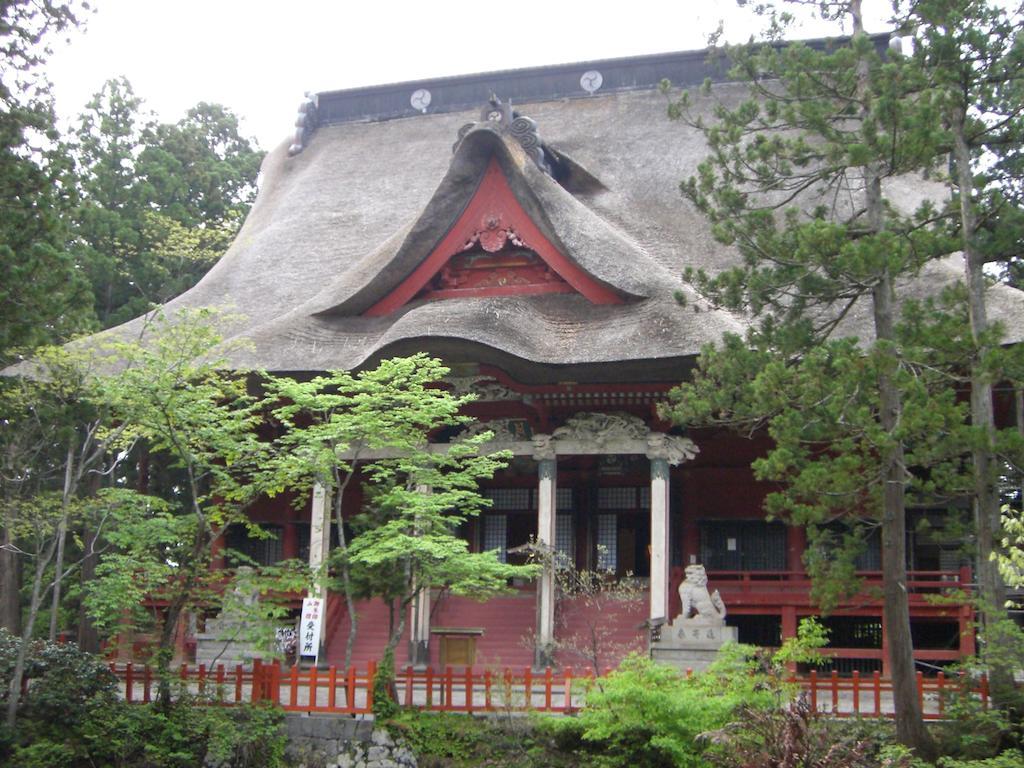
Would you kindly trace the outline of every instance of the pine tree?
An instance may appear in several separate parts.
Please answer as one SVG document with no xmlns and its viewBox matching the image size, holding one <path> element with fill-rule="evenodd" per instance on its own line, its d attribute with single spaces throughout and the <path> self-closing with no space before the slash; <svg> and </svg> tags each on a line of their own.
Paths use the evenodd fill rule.
<svg viewBox="0 0 1024 768">
<path fill-rule="evenodd" d="M 979 599 L 982 607 L 982 635 L 988 649 L 999 646 L 1005 597 L 996 562 L 1001 502 L 1000 482 L 1005 456 L 1014 454 L 1020 467 L 1020 437 L 1011 431 L 1001 436 L 996 426 L 993 385 L 1020 371 L 1011 354 L 1000 348 L 1001 330 L 990 321 L 988 310 L 990 277 L 985 268 L 993 263 L 1012 266 L 1019 257 L 1024 240 L 1024 211 L 1021 207 L 1021 159 L 1024 137 L 1024 8 L 1011 12 L 983 0 L 915 0 L 899 6 L 901 27 L 915 42 L 908 63 L 919 71 L 924 85 L 914 100 L 929 104 L 937 119 L 936 155 L 951 157 L 951 170 L 947 178 L 951 193 L 945 223 L 963 256 L 969 322 L 970 420 L 974 432 L 970 440 Z M 1004 699 L 1013 692 L 1012 670 L 997 665 L 990 669 L 994 696 Z"/>
<path fill-rule="evenodd" d="M 912 213 L 884 198 L 883 187 L 890 180 L 934 165 L 934 114 L 908 97 L 920 90 L 920 74 L 901 57 L 887 56 L 884 42 L 864 34 L 859 1 L 819 4 L 826 15 L 851 21 L 854 35 L 841 45 L 755 45 L 730 50 L 734 73 L 751 87 L 751 97 L 734 108 L 718 107 L 713 125 L 692 116 L 690 98 L 682 98 L 671 110 L 705 132 L 712 155 L 682 188 L 687 198 L 712 220 L 717 238 L 738 248 L 743 264 L 717 275 L 687 274 L 714 301 L 752 314 L 760 320 L 747 338 L 727 338 L 722 348 L 705 350 L 693 380 L 676 390 L 670 415 L 681 424 L 732 422 L 765 427 L 775 446 L 754 468 L 761 479 L 783 482 L 784 488 L 770 497 L 767 510 L 796 524 L 819 526 L 836 519 L 879 526 L 882 542 L 884 612 L 899 739 L 927 757 L 935 751 L 917 699 L 906 583 L 906 492 L 912 487 L 934 488 L 935 479 L 950 473 L 952 446 L 934 438 L 960 430 L 964 415 L 950 387 L 925 364 L 932 352 L 918 343 L 941 320 L 923 310 L 909 327 L 900 324 L 901 288 L 946 246 L 930 226 L 936 209 L 926 200 Z"/>
</svg>

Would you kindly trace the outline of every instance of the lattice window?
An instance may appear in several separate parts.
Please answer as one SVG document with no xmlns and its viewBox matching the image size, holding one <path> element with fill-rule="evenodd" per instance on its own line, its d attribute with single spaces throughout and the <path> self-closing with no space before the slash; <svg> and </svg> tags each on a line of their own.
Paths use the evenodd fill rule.
<svg viewBox="0 0 1024 768">
<path fill-rule="evenodd" d="M 617 568 L 617 541 L 618 535 L 617 516 L 613 514 L 598 514 L 597 519 L 596 541 L 597 547 L 597 564 L 598 570 L 615 572 Z"/>
<path fill-rule="evenodd" d="M 854 565 L 857 571 L 876 571 L 881 570 L 881 546 L 880 529 L 874 528 L 869 530 L 851 531 L 849 526 L 837 522 L 826 526 L 828 536 L 823 536 L 818 545 L 825 548 L 825 552 L 831 557 L 834 550 L 843 546 L 845 538 L 852 534 L 863 540 L 862 550 L 855 556 Z"/>
<path fill-rule="evenodd" d="M 650 486 L 644 486 L 639 489 L 639 508 L 647 510 L 651 509 L 651 490 Z"/>
<path fill-rule="evenodd" d="M 303 562 L 308 563 L 310 552 L 310 541 L 311 525 L 308 523 L 295 523 L 298 546 L 297 558 Z"/>
<path fill-rule="evenodd" d="M 261 525 L 260 528 L 271 534 L 272 538 L 259 538 L 252 536 L 245 525 L 236 524 L 229 527 L 226 536 L 226 547 L 240 553 L 253 561 L 258 565 L 273 565 L 283 559 L 282 530 L 280 526 L 266 525 Z"/>
<path fill-rule="evenodd" d="M 560 487 L 556 489 L 556 507 L 559 512 L 566 511 L 572 511 L 574 508 L 574 496 L 572 488 L 562 488 Z"/>
<path fill-rule="evenodd" d="M 881 556 L 881 533 L 880 529 L 874 529 L 867 534 L 865 542 L 865 550 L 856 556 L 855 567 L 858 570 L 871 571 L 879 571 L 882 569 Z"/>
<path fill-rule="evenodd" d="M 534 494 L 531 488 L 501 488 L 486 490 L 485 494 L 492 502 L 492 509 L 515 511 L 527 510 L 535 507 Z"/>
<path fill-rule="evenodd" d="M 598 509 L 634 510 L 638 508 L 637 501 L 637 493 L 638 489 L 634 487 L 609 487 L 609 488 L 598 488 Z"/>
<path fill-rule="evenodd" d="M 701 560 L 708 570 L 720 570 L 781 571 L 786 569 L 786 532 L 784 524 L 761 521 L 708 521 L 701 524 Z"/>
<path fill-rule="evenodd" d="M 489 514 L 483 516 L 483 551 L 497 550 L 498 560 L 503 563 L 507 561 L 507 515 L 493 515 Z"/>
</svg>

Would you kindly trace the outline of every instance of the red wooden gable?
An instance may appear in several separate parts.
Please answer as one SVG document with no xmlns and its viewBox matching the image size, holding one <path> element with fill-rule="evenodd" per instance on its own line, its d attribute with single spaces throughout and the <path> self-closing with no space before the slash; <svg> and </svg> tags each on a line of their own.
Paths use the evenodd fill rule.
<svg viewBox="0 0 1024 768">
<path fill-rule="evenodd" d="M 579 293 L 594 304 L 620 304 L 623 300 L 610 288 L 601 284 L 565 256 L 542 234 L 515 197 L 497 161 L 492 158 L 474 195 L 453 226 L 430 254 L 405 280 L 365 312 L 366 316 L 382 316 L 392 313 L 414 299 L 440 299 L 476 296 L 534 295 L 548 293 Z"/>
</svg>

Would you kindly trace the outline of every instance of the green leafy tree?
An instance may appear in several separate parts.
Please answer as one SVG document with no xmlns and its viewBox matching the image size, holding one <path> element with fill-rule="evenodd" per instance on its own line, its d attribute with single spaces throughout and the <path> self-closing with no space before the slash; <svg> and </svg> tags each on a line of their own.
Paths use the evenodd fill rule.
<svg viewBox="0 0 1024 768">
<path fill-rule="evenodd" d="M 211 549 L 230 523 L 248 524 L 244 511 L 259 493 L 252 480 L 267 455 L 267 444 L 260 440 L 257 430 L 262 421 L 261 402 L 248 392 L 245 372 L 226 373 L 214 351 L 220 340 L 208 312 L 183 313 L 159 324 L 140 344 L 117 343 L 112 350 L 124 368 L 107 380 L 103 395 L 118 423 L 125 425 L 121 440 L 140 441 L 153 454 L 179 473 L 180 481 L 133 529 L 123 528 L 114 549 L 97 568 L 97 578 L 89 585 L 94 615 L 100 624 L 110 630 L 122 613 L 136 611 L 142 593 L 150 605 L 158 601 L 165 606 L 156 618 L 158 634 L 157 662 L 161 680 L 161 702 L 169 703 L 168 671 L 179 621 L 185 612 L 208 603 L 218 591 L 211 589 Z"/>
<path fill-rule="evenodd" d="M 503 564 L 493 551 L 470 553 L 466 539 L 459 535 L 459 527 L 488 503 L 479 493 L 479 484 L 507 464 L 507 454 L 480 455 L 480 447 L 492 434 L 487 433 L 447 444 L 444 451 L 427 450 L 425 443 L 414 447 L 398 458 L 373 462 L 364 468 L 369 494 L 369 509 L 353 521 L 361 531 L 354 536 L 346 554 L 356 592 L 361 596 L 383 598 L 389 606 L 389 640 L 385 652 L 393 655 L 404 629 L 409 606 L 420 590 L 445 589 L 455 594 L 484 599 L 507 590 L 508 579 L 536 575 L 537 567 Z"/>
<path fill-rule="evenodd" d="M 142 206 L 135 192 L 135 163 L 145 127 L 144 117 L 139 114 L 142 102 L 126 79 L 109 80 L 88 104 L 76 132 L 76 179 L 79 201 L 74 216 L 74 246 L 77 260 L 83 265 L 94 293 L 94 311 L 103 328 L 113 324 L 115 310 L 134 301 L 146 287 L 140 283 L 139 264 L 143 248 L 137 222 L 142 213 Z M 144 296 L 141 304 L 132 304 L 129 309 L 133 316 L 151 307 Z"/>
<path fill-rule="evenodd" d="M 55 637 L 63 580 L 91 555 L 112 510 L 129 501 L 133 494 L 122 490 L 95 494 L 94 477 L 113 472 L 122 456 L 110 449 L 122 439 L 126 426 L 111 423 L 111 409 L 104 403 L 102 382 L 89 355 L 63 348 L 38 349 L 30 371 L 0 383 L 0 511 L 4 552 L 31 564 L 29 596 L 19 655 L 8 683 L 7 724 L 14 725 L 24 669 L 24 655 L 47 594 L 52 590 L 50 637 Z M 88 543 L 75 561 L 65 559 L 65 548 L 70 530 L 80 532 Z"/>
<path fill-rule="evenodd" d="M 936 492 L 938 479 L 954 477 L 952 443 L 938 438 L 958 434 L 964 417 L 947 382 L 930 367 L 932 348 L 920 344 L 942 321 L 926 309 L 900 327 L 899 303 L 902 280 L 917 275 L 930 257 L 948 250 L 948 242 L 930 228 L 936 208 L 927 201 L 910 215 L 885 199 L 882 186 L 888 179 L 934 166 L 935 111 L 912 100 L 921 89 L 921 74 L 902 57 L 885 56 L 864 32 L 859 2 L 820 3 L 823 16 L 849 19 L 854 33 L 848 43 L 820 49 L 800 44 L 731 49 L 735 74 L 751 86 L 751 98 L 734 108 L 718 107 L 713 124 L 689 118 L 706 136 L 712 154 L 682 191 L 712 221 L 717 238 L 740 249 L 742 265 L 717 275 L 688 274 L 712 299 L 761 318 L 747 339 L 727 338 L 720 349 L 705 349 L 693 381 L 678 388 L 670 414 L 678 423 L 729 423 L 766 427 L 775 447 L 754 466 L 758 478 L 784 482 L 783 490 L 768 497 L 767 512 L 801 525 L 819 525 L 837 517 L 874 521 L 881 528 L 884 608 L 899 739 L 927 756 L 935 750 L 917 701 L 906 585 L 906 492 L 916 484 Z M 692 115 L 686 97 L 671 108 L 676 117 Z"/>
<path fill-rule="evenodd" d="M 377 367 L 358 372 L 333 371 L 305 382 L 283 377 L 266 380 L 267 397 L 278 404 L 271 412 L 283 431 L 276 441 L 276 456 L 259 483 L 270 494 L 289 490 L 299 492 L 298 504 L 304 503 L 315 483 L 325 489 L 331 498 L 331 518 L 337 532 L 337 583 L 344 597 L 350 619 L 345 661 L 347 668 L 358 629 L 357 598 L 373 593 L 399 602 L 407 597 L 410 579 L 420 578 L 420 585 L 451 584 L 472 593 L 474 577 L 486 582 L 491 560 L 472 558 L 452 532 L 454 524 L 481 505 L 474 481 L 497 468 L 496 459 L 472 455 L 479 441 L 453 445 L 449 454 L 428 451 L 428 437 L 435 430 L 466 423 L 459 411 L 469 398 L 453 396 L 440 382 L 448 370 L 438 361 L 423 354 L 382 361 Z M 376 492 L 374 510 L 357 520 L 366 538 L 354 551 L 345 523 L 361 511 L 346 508 L 346 489 L 359 476 L 366 477 Z M 411 543 L 410 514 L 423 516 L 423 537 Z M 379 537 L 384 529 L 410 548 L 400 551 Z M 436 495 L 416 492 L 416 484 L 427 486 L 437 481 Z"/>
<path fill-rule="evenodd" d="M 92 283 L 96 315 L 105 328 L 143 313 L 193 286 L 229 247 L 255 197 L 255 184 L 263 153 L 240 134 L 237 116 L 220 105 L 199 103 L 179 123 L 159 123 L 143 109 L 143 102 L 125 78 L 109 80 L 86 107 L 76 132 L 77 179 L 80 201 L 74 216 L 75 250 Z"/>
<path fill-rule="evenodd" d="M 0 4 L 0 366 L 11 362 L 17 348 L 61 341 L 89 324 L 91 316 L 86 285 L 65 246 L 66 230 L 62 216 L 68 207 L 67 191 L 61 182 L 66 169 L 65 154 L 60 144 L 50 86 L 41 73 L 52 37 L 77 24 L 84 5 L 76 2 L 8 0 Z"/>
</svg>

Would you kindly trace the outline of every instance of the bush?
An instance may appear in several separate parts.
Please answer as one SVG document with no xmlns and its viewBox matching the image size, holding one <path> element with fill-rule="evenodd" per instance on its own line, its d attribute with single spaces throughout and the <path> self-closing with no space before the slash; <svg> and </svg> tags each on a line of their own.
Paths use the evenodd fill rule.
<svg viewBox="0 0 1024 768">
<path fill-rule="evenodd" d="M 983 759 L 971 760 L 959 760 L 947 757 L 940 758 L 938 764 L 939 768 L 1019 768 L 1024 765 L 1024 752 L 1017 750 L 1009 750 L 996 756 Z"/>
<path fill-rule="evenodd" d="M 970 691 L 985 670 L 971 661 L 951 669 L 951 680 L 963 679 L 965 686 L 953 685 L 947 687 L 945 694 L 945 718 L 935 729 L 940 754 L 969 761 L 994 757 L 1003 750 L 1021 745 L 1021 724 L 1013 722 L 1012 713 L 995 707 L 985 708 L 977 696 Z"/>
<path fill-rule="evenodd" d="M 570 719 L 538 715 L 529 718 L 519 717 L 512 719 L 479 718 L 455 713 L 432 713 L 409 710 L 402 712 L 387 724 L 393 735 L 402 740 L 416 755 L 419 768 L 574 768 L 580 764 L 577 753 L 559 750 L 552 742 L 547 725 L 574 721 Z"/>
<path fill-rule="evenodd" d="M 631 655 L 624 660 L 617 671 L 597 680 L 587 694 L 586 705 L 572 725 L 555 726 L 559 736 L 566 744 L 575 732 L 590 764 L 597 766 L 630 766 L 634 768 L 658 768 L 671 766 L 701 768 L 707 764 L 702 756 L 707 744 L 699 738 L 702 733 L 722 729 L 741 705 L 759 704 L 768 701 L 759 693 L 736 686 L 711 690 L 700 676 L 687 680 L 673 668 L 657 664 L 640 655 Z"/>
<path fill-rule="evenodd" d="M 705 735 L 713 744 L 707 754 L 710 763 L 721 768 L 775 768 L 780 765 L 789 768 L 911 768 L 910 755 L 884 756 L 882 752 L 887 740 L 858 727 L 856 721 L 843 722 L 821 718 L 811 708 L 807 697 L 801 694 L 791 705 L 760 709 L 745 707 L 740 711 L 738 719 L 717 732 Z"/>
<path fill-rule="evenodd" d="M 23 696 L 19 712 L 20 718 L 29 723 L 44 725 L 58 724 L 63 728 L 74 727 L 90 708 L 113 701 L 116 697 L 116 678 L 100 658 L 82 651 L 76 645 L 34 641 L 29 647 L 25 663 L 25 678 L 31 681 L 27 695 Z M 5 683 L 11 678 L 21 640 L 0 628 L 0 667 Z M 0 692 L 0 701 L 6 702 L 8 690 L 5 684 Z"/>
<path fill-rule="evenodd" d="M 377 667 L 372 681 L 373 697 L 373 713 L 376 720 L 382 722 L 392 719 L 400 710 L 396 700 L 395 689 L 394 648 L 387 647 Z"/>
<path fill-rule="evenodd" d="M 417 756 L 439 758 L 458 761 L 468 760 L 475 752 L 480 743 L 489 741 L 486 733 L 489 723 L 459 714 L 439 713 L 422 713 L 406 711 L 389 720 L 388 726 L 392 734 L 402 739 Z"/>
</svg>

